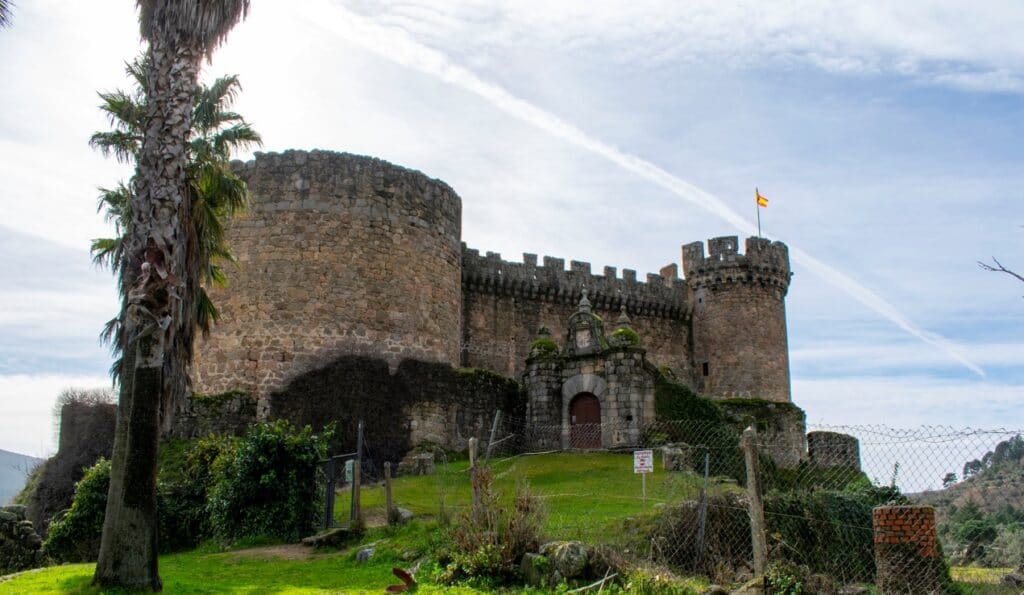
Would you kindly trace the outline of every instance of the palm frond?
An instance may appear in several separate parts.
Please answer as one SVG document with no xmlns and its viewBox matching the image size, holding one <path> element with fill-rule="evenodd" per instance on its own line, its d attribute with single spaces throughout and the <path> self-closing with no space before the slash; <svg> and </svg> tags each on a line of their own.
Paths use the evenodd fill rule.
<svg viewBox="0 0 1024 595">
<path fill-rule="evenodd" d="M 201 333 L 205 338 L 209 335 L 211 327 L 219 320 L 219 312 L 207 293 L 201 286 L 196 293 L 196 328 L 200 329 Z"/>
<path fill-rule="evenodd" d="M 119 260 L 122 246 L 122 238 L 98 238 L 91 240 L 90 249 L 94 265 L 103 268 L 117 269 L 115 265 Z"/>
<path fill-rule="evenodd" d="M 113 155 L 119 163 L 132 164 L 141 147 L 142 137 L 131 133 L 118 130 L 112 130 L 103 132 L 96 132 L 90 137 L 89 145 L 98 150 L 106 157 Z"/>
<path fill-rule="evenodd" d="M 110 125 L 121 131 L 133 131 L 137 134 L 141 134 L 146 114 L 146 108 L 144 97 L 132 96 L 121 90 L 116 90 L 108 93 L 97 93 L 102 101 L 99 107 L 107 116 Z"/>
<path fill-rule="evenodd" d="M 99 336 L 101 343 L 111 345 L 112 351 L 119 352 L 120 350 L 120 342 L 115 342 L 114 339 L 120 335 L 121 330 L 120 319 L 119 317 L 115 317 L 106 322 Z"/>
<path fill-rule="evenodd" d="M 0 28 L 5 28 L 10 26 L 12 13 L 12 9 L 14 5 L 10 0 L 0 0 Z"/>
<path fill-rule="evenodd" d="M 184 41 L 198 44 L 206 52 L 208 59 L 214 50 L 223 42 L 232 28 L 248 14 L 250 0 L 136 0 L 139 8 L 140 33 L 144 39 L 151 40 L 162 31 L 170 32 Z"/>
<path fill-rule="evenodd" d="M 247 123 L 243 121 L 218 131 L 213 137 L 212 141 L 214 153 L 220 156 L 230 156 L 231 152 L 262 146 L 262 137 Z"/>
</svg>

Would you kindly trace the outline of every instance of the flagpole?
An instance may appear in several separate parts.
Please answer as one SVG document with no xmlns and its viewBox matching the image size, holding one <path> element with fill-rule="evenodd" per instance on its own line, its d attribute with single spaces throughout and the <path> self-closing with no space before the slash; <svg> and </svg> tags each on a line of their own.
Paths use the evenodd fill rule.
<svg viewBox="0 0 1024 595">
<path fill-rule="evenodd" d="M 761 235 L 760 209 L 757 199 L 759 192 L 756 186 L 755 188 L 755 207 L 757 214 L 758 236 L 760 239 Z"/>
</svg>

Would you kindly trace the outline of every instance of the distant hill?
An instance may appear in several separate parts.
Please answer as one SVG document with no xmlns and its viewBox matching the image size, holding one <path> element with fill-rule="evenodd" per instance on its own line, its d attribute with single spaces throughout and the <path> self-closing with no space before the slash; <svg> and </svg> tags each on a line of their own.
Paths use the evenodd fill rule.
<svg viewBox="0 0 1024 595">
<path fill-rule="evenodd" d="M 966 462 L 959 482 L 954 483 L 945 489 L 916 495 L 914 499 L 935 506 L 941 518 L 951 504 L 958 509 L 972 502 L 986 515 L 995 514 L 1008 506 L 1018 511 L 1024 511 L 1024 437 L 1015 436 L 998 444 L 995 449 L 980 459 Z"/>
<path fill-rule="evenodd" d="M 24 487 L 28 473 L 37 465 L 42 462 L 42 459 L 7 451 L 0 449 L 0 505 L 7 503 Z"/>
</svg>

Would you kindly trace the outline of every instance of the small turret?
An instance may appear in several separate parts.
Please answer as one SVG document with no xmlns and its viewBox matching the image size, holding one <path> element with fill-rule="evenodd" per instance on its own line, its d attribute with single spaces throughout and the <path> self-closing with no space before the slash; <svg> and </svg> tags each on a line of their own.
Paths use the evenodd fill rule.
<svg viewBox="0 0 1024 595">
<path fill-rule="evenodd" d="M 756 237 L 747 238 L 745 253 L 738 253 L 738 237 L 729 236 L 709 239 L 707 257 L 700 241 L 682 247 L 683 268 L 693 314 L 693 368 L 698 391 L 714 398 L 744 397 L 786 402 L 791 400 L 785 308 L 785 297 L 792 277 L 786 244 Z"/>
</svg>

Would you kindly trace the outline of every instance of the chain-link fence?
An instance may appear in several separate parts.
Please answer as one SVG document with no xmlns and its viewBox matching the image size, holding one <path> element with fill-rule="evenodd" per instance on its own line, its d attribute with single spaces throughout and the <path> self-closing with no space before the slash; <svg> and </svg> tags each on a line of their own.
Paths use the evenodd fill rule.
<svg viewBox="0 0 1024 595">
<path fill-rule="evenodd" d="M 480 437 L 475 465 L 487 469 L 487 483 L 496 504 L 512 505 L 525 489 L 543 508 L 542 532 L 546 540 L 577 540 L 588 544 L 619 565 L 641 564 L 659 567 L 678 576 L 700 576 L 707 582 L 735 588 L 767 572 L 779 584 L 800 582 L 803 592 L 837 592 L 857 588 L 886 593 L 951 591 L 1021 593 L 1024 579 L 1024 445 L 1020 431 L 925 427 L 903 430 L 879 426 L 813 426 L 806 436 L 758 426 L 748 438 L 734 425 L 703 421 L 539 426 L 498 419 L 489 435 Z M 421 516 L 449 519 L 472 509 L 476 498 L 468 453 L 426 449 L 403 460 L 394 487 L 394 504 Z M 361 496 L 366 516 L 383 518 L 383 493 L 371 485 Z M 634 473 L 635 451 L 652 450 L 654 465 L 651 473 Z M 625 445 L 614 449 L 599 448 L 610 442 Z"/>
</svg>

